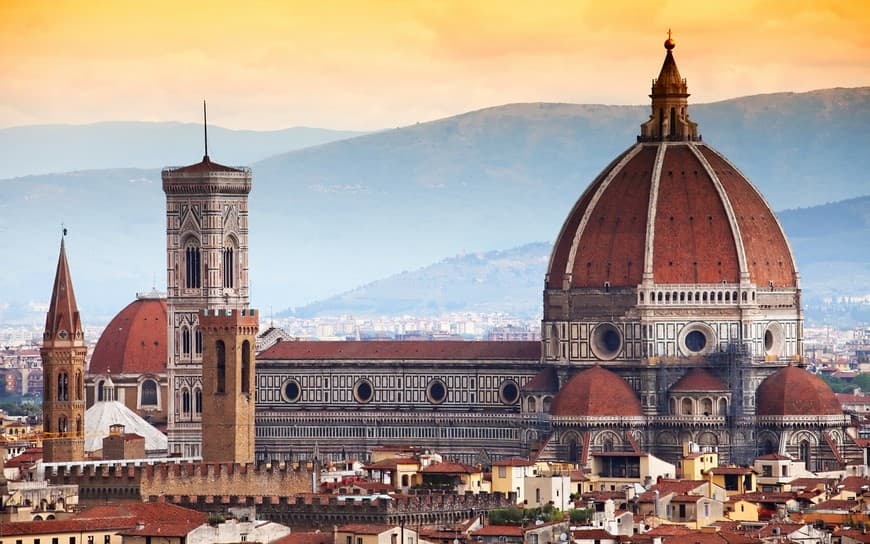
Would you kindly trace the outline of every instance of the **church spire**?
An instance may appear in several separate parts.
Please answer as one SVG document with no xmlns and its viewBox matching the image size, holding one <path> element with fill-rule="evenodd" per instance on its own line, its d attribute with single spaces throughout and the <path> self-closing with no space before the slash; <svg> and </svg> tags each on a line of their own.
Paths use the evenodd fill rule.
<svg viewBox="0 0 870 544">
<path fill-rule="evenodd" d="M 649 120 L 641 125 L 640 141 L 694 141 L 700 139 L 697 133 L 697 124 L 689 119 L 688 112 L 688 99 L 687 82 L 681 76 L 673 54 L 676 44 L 668 30 L 668 38 L 664 43 L 666 55 L 658 77 L 653 80 L 650 97 L 652 101 L 652 112 Z"/>
<path fill-rule="evenodd" d="M 60 252 L 50 304 L 46 319 L 46 323 L 44 335 L 44 340 L 58 339 L 58 334 L 64 333 L 60 336 L 61 340 L 80 338 L 82 334 L 81 320 L 77 306 L 65 250 L 65 238 L 61 238 Z"/>
</svg>

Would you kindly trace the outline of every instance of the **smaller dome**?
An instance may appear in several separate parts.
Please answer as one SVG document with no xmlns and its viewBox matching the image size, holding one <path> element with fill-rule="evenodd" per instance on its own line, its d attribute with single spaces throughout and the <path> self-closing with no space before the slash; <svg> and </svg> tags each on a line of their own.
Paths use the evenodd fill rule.
<svg viewBox="0 0 870 544">
<path fill-rule="evenodd" d="M 167 358 L 167 342 L 168 328 L 166 299 L 153 295 L 145 295 L 132 302 L 114 317 L 106 327 L 95 346 L 88 371 L 90 375 L 111 374 L 117 375 L 134 373 L 139 374 L 146 373 L 161 374 L 166 372 Z"/>
<path fill-rule="evenodd" d="M 756 399 L 757 415 L 762 416 L 826 415 L 839 415 L 843 413 L 842 408 L 831 388 L 819 377 L 795 366 L 788 366 L 774 373 L 765 379 L 759 386 L 756 392 Z"/>
<path fill-rule="evenodd" d="M 718 378 L 705 370 L 701 368 L 692 368 L 685 374 L 670 388 L 670 392 L 691 392 L 728 391 L 728 387 Z"/>
<path fill-rule="evenodd" d="M 627 417 L 642 416 L 641 404 L 636 394 L 626 381 L 615 373 L 599 366 L 579 372 L 569 379 L 556 396 L 553 401 L 550 412 L 554 416 L 570 417 L 575 416 L 616 416 Z"/>
</svg>

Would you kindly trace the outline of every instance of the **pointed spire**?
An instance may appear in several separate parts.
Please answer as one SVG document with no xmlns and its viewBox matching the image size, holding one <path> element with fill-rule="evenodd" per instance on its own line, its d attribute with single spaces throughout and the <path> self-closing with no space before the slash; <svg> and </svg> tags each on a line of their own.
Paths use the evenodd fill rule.
<svg viewBox="0 0 870 544">
<path fill-rule="evenodd" d="M 48 340 L 58 338 L 58 334 L 62 331 L 66 334 L 60 340 L 73 339 L 79 337 L 82 330 L 79 313 L 76 302 L 70 273 L 65 250 L 65 238 L 62 238 L 58 263 L 49 309 L 47 313 L 44 340 Z"/>
<path fill-rule="evenodd" d="M 689 119 L 687 98 L 690 96 L 687 90 L 687 83 L 680 73 L 673 54 L 676 45 L 669 28 L 668 39 L 663 43 L 666 50 L 666 56 L 657 79 L 653 79 L 650 97 L 652 101 L 652 114 L 649 120 L 641 125 L 640 141 L 694 141 L 700 139 L 697 133 L 697 124 Z"/>
</svg>

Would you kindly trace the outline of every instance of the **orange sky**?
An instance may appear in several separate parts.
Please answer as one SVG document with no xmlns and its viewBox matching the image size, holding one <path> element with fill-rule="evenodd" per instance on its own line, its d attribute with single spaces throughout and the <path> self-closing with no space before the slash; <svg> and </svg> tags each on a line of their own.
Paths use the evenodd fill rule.
<svg viewBox="0 0 870 544">
<path fill-rule="evenodd" d="M 270 129 L 301 125 L 351 129 L 374 129 L 403 125 L 508 102 L 547 101 L 646 104 L 650 81 L 660 68 L 667 28 L 673 27 L 678 64 L 696 103 L 764 92 L 870 85 L 870 3 L 866 1 L 635 1 L 509 1 L 311 0 L 307 2 L 267 1 L 0 0 L 0 127 L 42 123 L 81 123 L 112 120 L 199 121 L 201 98 L 208 98 L 210 122 L 232 128 Z"/>
</svg>

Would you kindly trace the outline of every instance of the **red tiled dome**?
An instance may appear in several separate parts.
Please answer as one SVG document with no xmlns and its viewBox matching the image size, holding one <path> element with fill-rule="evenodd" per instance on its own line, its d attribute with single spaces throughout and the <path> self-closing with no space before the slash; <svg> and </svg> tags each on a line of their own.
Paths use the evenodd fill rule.
<svg viewBox="0 0 870 544">
<path fill-rule="evenodd" d="M 712 391 L 727 391 L 728 387 L 717 377 L 702 368 L 692 368 L 677 381 L 670 389 L 671 392 L 689 392 Z"/>
<path fill-rule="evenodd" d="M 663 284 L 739 283 L 741 272 L 747 272 L 751 281 L 760 286 L 796 286 L 796 266 L 783 231 L 770 207 L 753 185 L 720 154 L 702 142 L 646 142 L 636 144 L 606 168 L 582 195 L 566 220 L 555 244 L 548 271 L 547 288 L 602 287 L 606 282 L 615 287 L 635 287 L 640 283 L 648 257 L 654 282 Z M 646 253 L 648 243 L 653 251 Z"/>
<path fill-rule="evenodd" d="M 94 350 L 88 371 L 92 375 L 111 373 L 116 375 L 126 373 L 149 373 L 158 374 L 166 372 L 167 358 L 167 307 L 165 298 L 140 298 L 131 303 L 112 319 L 103 332 Z"/>
<path fill-rule="evenodd" d="M 618 375 L 611 371 L 598 366 L 582 371 L 570 378 L 553 400 L 550 411 L 552 416 L 622 416 L 626 417 L 642 415 L 641 404 L 634 390 Z"/>
<path fill-rule="evenodd" d="M 761 383 L 756 392 L 756 407 L 758 416 L 824 415 L 839 415 L 843 413 L 842 408 L 831 388 L 819 377 L 797 367 L 788 366 L 772 374 Z"/>
</svg>

